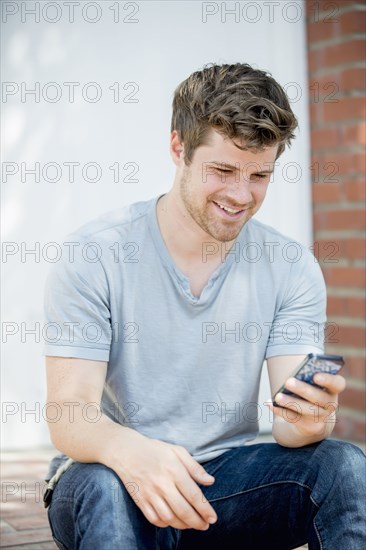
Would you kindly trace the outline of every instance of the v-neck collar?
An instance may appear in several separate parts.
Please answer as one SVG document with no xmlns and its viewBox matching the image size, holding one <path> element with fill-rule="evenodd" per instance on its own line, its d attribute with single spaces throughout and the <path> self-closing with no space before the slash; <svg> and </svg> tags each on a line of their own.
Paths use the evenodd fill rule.
<svg viewBox="0 0 366 550">
<path fill-rule="evenodd" d="M 228 253 L 225 258 L 212 274 L 209 279 L 206 285 L 199 296 L 194 296 L 191 291 L 189 278 L 183 274 L 181 270 L 176 266 L 168 250 L 161 233 L 157 217 L 157 202 L 164 195 L 159 195 L 157 198 L 152 200 L 148 215 L 148 223 L 150 231 L 154 244 L 165 267 L 169 272 L 178 288 L 189 302 L 194 305 L 202 305 L 208 302 L 211 293 L 211 289 L 219 279 L 221 279 L 230 268 L 235 259 L 235 253 Z M 247 222 L 239 234 L 233 246 L 234 247 L 243 240 L 246 230 Z"/>
</svg>

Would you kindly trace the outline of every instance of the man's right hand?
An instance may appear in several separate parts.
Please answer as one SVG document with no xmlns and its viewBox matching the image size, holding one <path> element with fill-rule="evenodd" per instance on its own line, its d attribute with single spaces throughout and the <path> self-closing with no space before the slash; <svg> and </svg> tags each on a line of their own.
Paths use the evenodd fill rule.
<svg viewBox="0 0 366 550">
<path fill-rule="evenodd" d="M 107 369 L 107 362 L 61 357 L 47 357 L 47 402 L 57 403 L 62 413 L 58 422 L 49 422 L 51 438 L 56 448 L 75 460 L 82 462 L 98 462 L 107 466 L 115 471 L 148 521 L 159 527 L 171 526 L 180 529 L 192 528 L 202 530 L 208 529 L 211 516 L 214 522 L 217 518 L 214 510 L 206 500 L 198 484 L 211 485 L 215 479 L 211 476 L 205 478 L 206 470 L 182 447 L 149 438 L 132 429 L 116 423 L 102 413 L 98 422 L 88 422 L 83 412 L 85 406 L 94 404 L 98 415 Z M 69 404 L 75 405 L 72 410 L 72 421 L 70 417 Z"/>
<path fill-rule="evenodd" d="M 148 438 L 138 433 L 121 457 L 121 466 L 111 466 L 119 476 L 136 504 L 150 523 L 159 527 L 166 527 L 170 526 L 179 529 L 188 529 L 207 530 L 210 523 L 215 523 L 217 516 L 213 508 L 205 498 L 198 484 L 211 485 L 214 481 L 214 477 L 206 473 L 204 469 L 183 447 Z"/>
</svg>

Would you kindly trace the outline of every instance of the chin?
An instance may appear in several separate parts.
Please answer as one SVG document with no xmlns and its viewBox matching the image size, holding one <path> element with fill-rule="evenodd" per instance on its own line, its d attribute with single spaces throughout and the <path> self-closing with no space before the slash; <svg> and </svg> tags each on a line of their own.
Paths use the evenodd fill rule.
<svg viewBox="0 0 366 550">
<path fill-rule="evenodd" d="M 241 230 L 243 226 L 239 229 L 239 230 L 231 232 L 230 233 L 221 231 L 222 232 L 213 231 L 209 231 L 208 234 L 216 240 L 223 243 L 232 241 L 236 239 L 240 233 Z"/>
</svg>

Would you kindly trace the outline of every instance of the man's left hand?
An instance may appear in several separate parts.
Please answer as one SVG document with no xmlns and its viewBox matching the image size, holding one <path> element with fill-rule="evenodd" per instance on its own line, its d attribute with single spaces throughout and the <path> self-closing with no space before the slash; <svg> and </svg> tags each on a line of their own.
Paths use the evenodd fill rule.
<svg viewBox="0 0 366 550">
<path fill-rule="evenodd" d="M 268 405 L 276 417 L 281 417 L 288 422 L 292 423 L 298 433 L 306 438 L 320 439 L 329 435 L 333 429 L 336 419 L 336 413 L 338 406 L 338 394 L 342 392 L 346 386 L 346 381 L 343 376 L 324 373 L 316 373 L 313 378 L 313 381 L 324 389 L 323 390 L 308 383 L 300 381 L 291 376 L 287 381 L 285 385 L 288 390 L 296 394 L 297 397 L 280 393 L 276 394 L 275 399 L 279 406 Z"/>
</svg>

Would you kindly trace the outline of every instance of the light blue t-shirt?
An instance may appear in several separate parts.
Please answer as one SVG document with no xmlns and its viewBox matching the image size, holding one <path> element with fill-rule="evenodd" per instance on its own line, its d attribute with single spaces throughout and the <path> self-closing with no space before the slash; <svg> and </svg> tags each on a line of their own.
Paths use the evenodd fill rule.
<svg viewBox="0 0 366 550">
<path fill-rule="evenodd" d="M 104 412 L 115 420 L 148 436 L 185 447 L 197 461 L 204 462 L 255 437 L 258 432 L 258 416 L 266 410 L 258 400 L 259 380 L 264 359 L 274 356 L 323 352 L 323 337 L 326 303 L 326 289 L 320 268 L 314 256 L 302 245 L 253 218 L 246 223 L 229 254 L 225 257 L 226 247 L 222 245 L 222 262 L 210 278 L 200 297 L 191 295 L 188 279 L 176 268 L 162 238 L 157 221 L 156 198 L 107 213 L 70 234 L 64 242 L 62 258 L 52 268 L 47 280 L 45 295 L 45 316 L 47 340 L 44 355 L 109 361 L 102 403 Z M 202 261 L 206 261 L 215 248 L 207 242 L 202 248 Z"/>
</svg>

